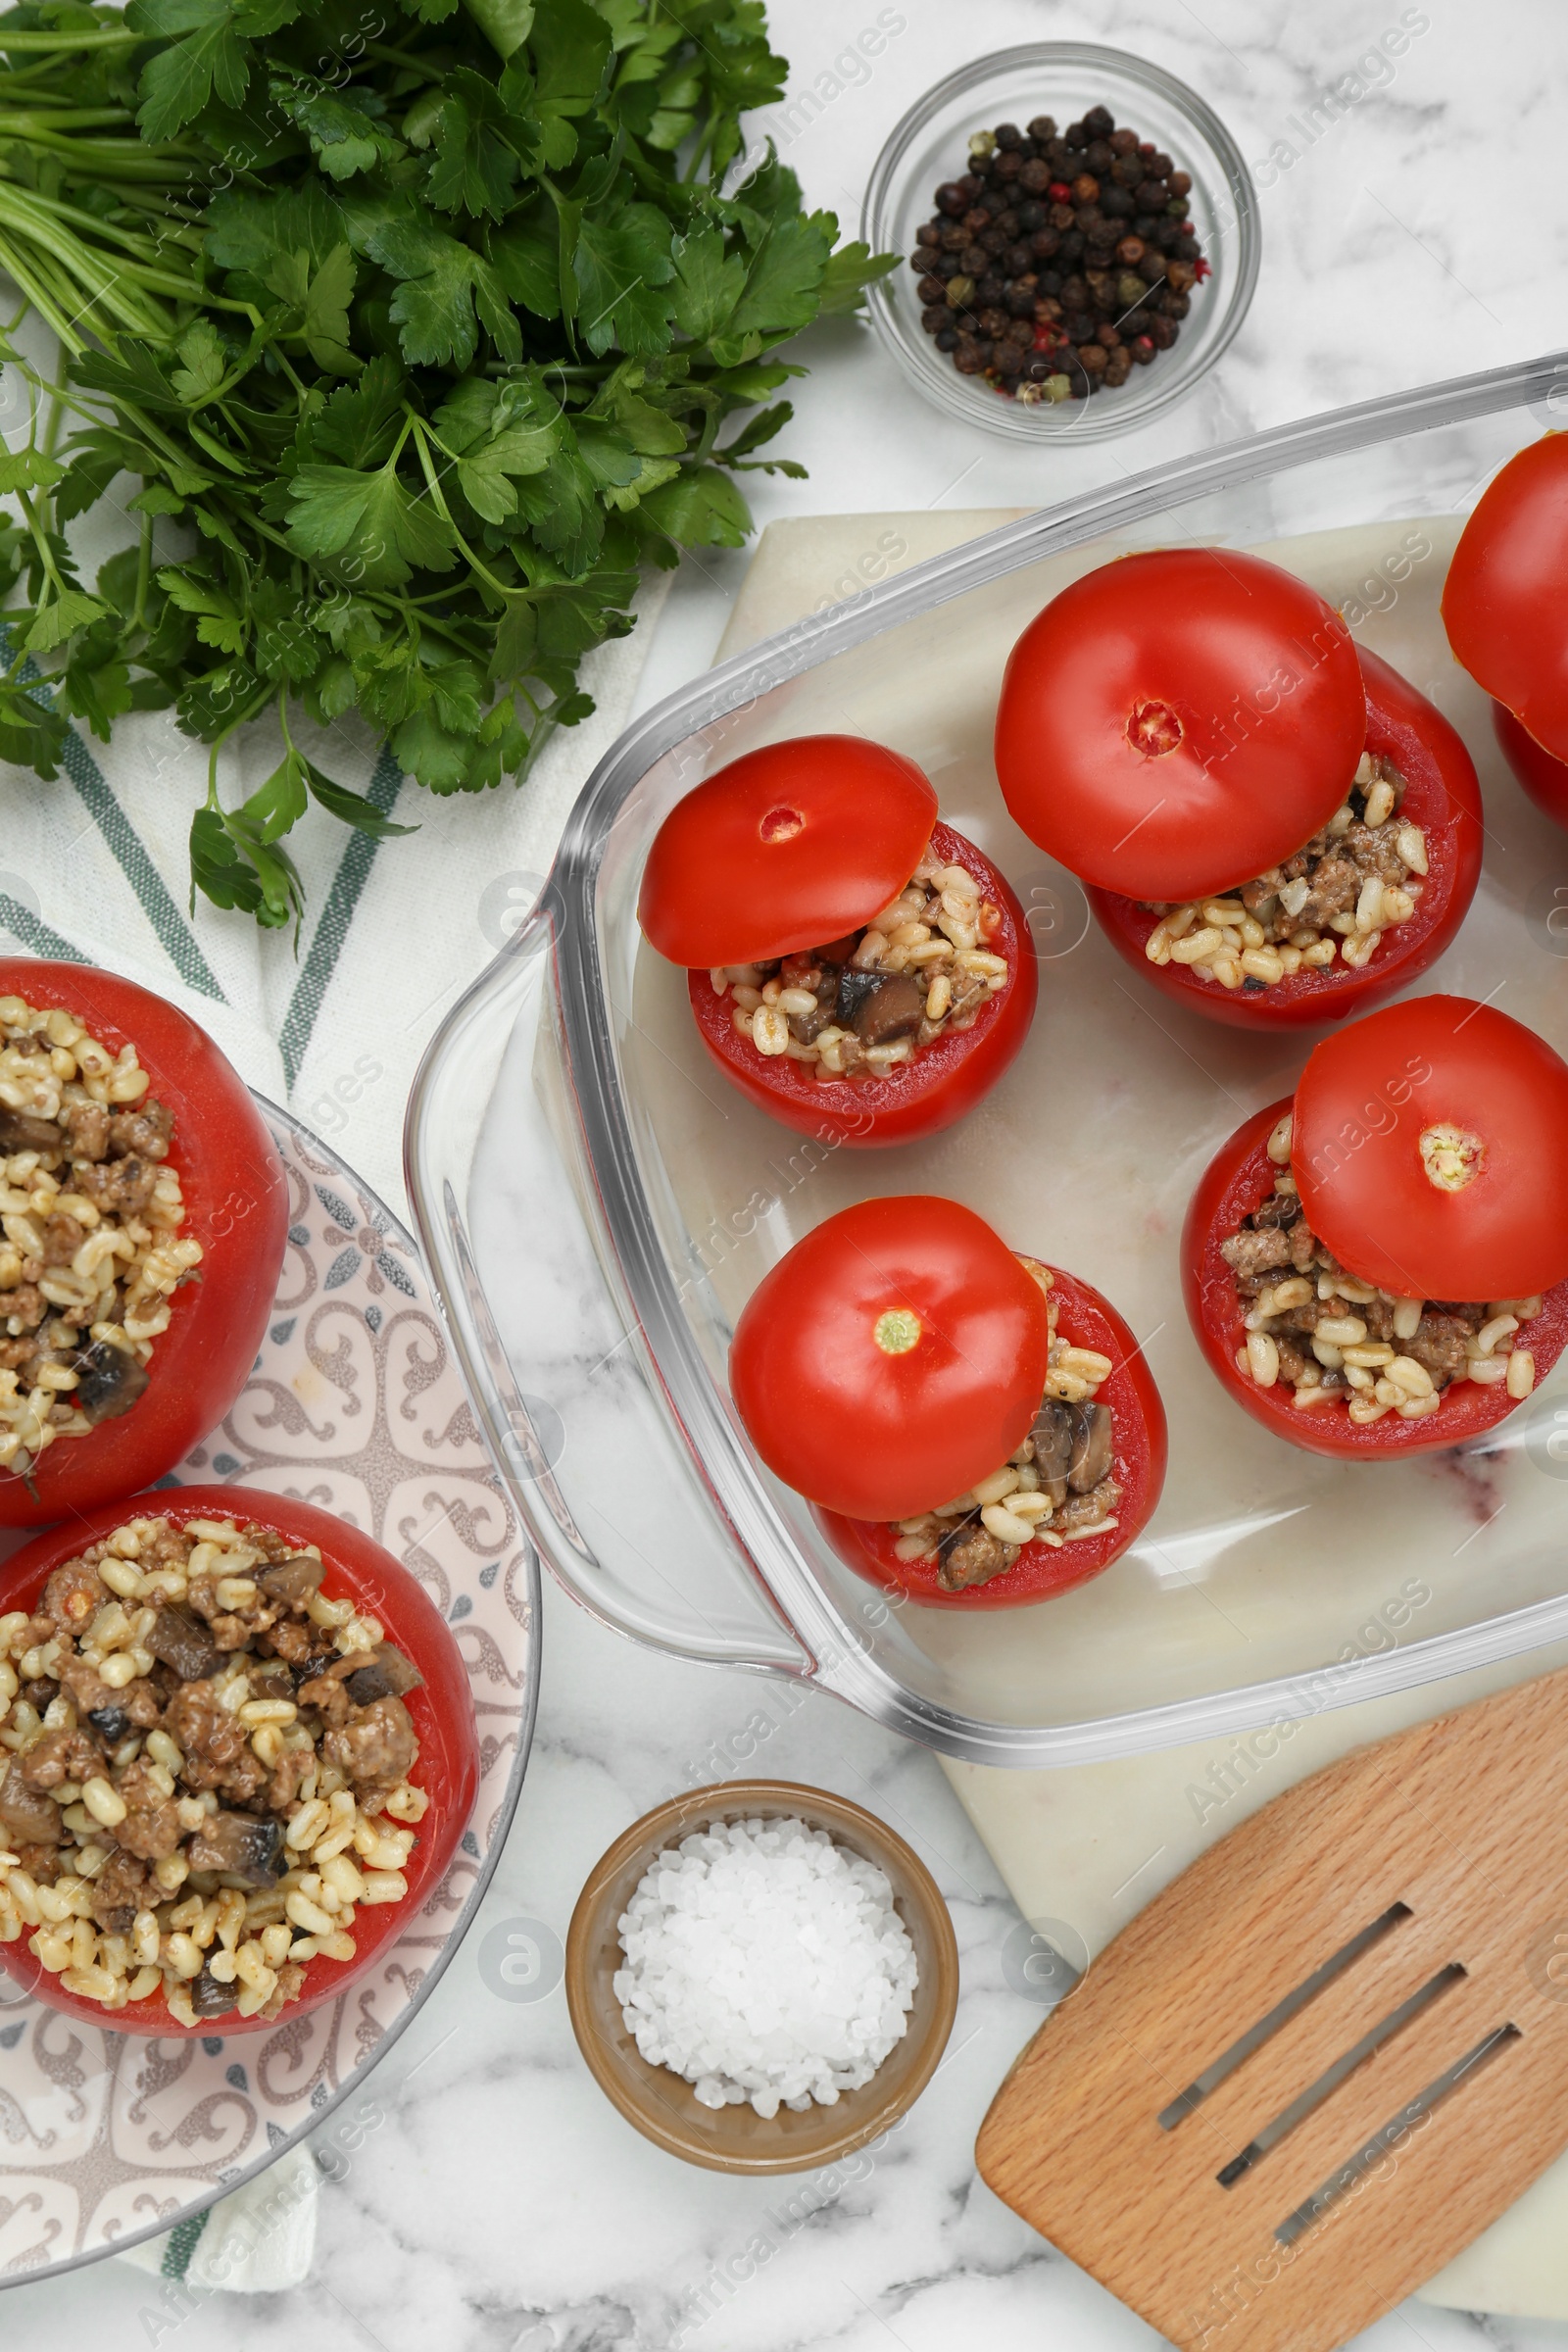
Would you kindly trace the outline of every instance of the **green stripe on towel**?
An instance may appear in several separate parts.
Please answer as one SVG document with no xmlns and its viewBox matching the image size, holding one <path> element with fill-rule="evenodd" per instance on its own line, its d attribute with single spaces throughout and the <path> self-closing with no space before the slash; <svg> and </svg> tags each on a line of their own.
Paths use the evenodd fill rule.
<svg viewBox="0 0 1568 2352">
<path fill-rule="evenodd" d="M 56 932 L 18 901 L 0 892 L 0 926 L 23 944 L 28 953 L 45 959 L 90 965 L 93 959 Z"/>
<path fill-rule="evenodd" d="M 170 2232 L 161 2267 L 161 2276 L 178 2280 L 185 2278 L 197 2245 L 208 2225 L 211 2213 L 210 2209 L 180 2223 Z"/>
<path fill-rule="evenodd" d="M 358 902 L 379 845 L 367 835 L 355 831 L 345 849 L 296 984 L 279 1040 L 287 1086 L 292 1093 Z M 384 748 L 366 795 L 384 815 L 394 808 L 404 778 L 401 767 L 389 745 Z"/>
</svg>

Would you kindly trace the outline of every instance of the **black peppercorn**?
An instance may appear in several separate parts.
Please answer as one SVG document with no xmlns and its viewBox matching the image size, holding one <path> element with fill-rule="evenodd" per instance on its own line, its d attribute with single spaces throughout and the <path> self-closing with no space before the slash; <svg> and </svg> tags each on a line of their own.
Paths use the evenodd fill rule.
<svg viewBox="0 0 1568 2352">
<path fill-rule="evenodd" d="M 952 317 L 945 303 L 933 303 L 921 311 L 921 324 L 924 331 L 934 336 L 946 326 Z"/>
<path fill-rule="evenodd" d="M 1166 173 L 1167 183 L 1173 195 L 1185 197 L 1189 194 L 1193 183 L 1190 175 L 1184 172 L 1173 171 Z"/>
<path fill-rule="evenodd" d="M 959 338 L 956 329 L 950 324 L 942 327 L 936 333 L 935 340 L 937 348 L 945 353 L 955 352 Z"/>
<path fill-rule="evenodd" d="M 1046 297 L 1059 297 L 1064 281 L 1061 272 L 1054 270 L 1042 270 L 1037 274 L 1037 281 L 1040 294 Z"/>
<path fill-rule="evenodd" d="M 1198 239 L 1190 234 L 1179 234 L 1170 249 L 1177 257 L 1190 263 L 1200 258 L 1201 249 Z"/>
<path fill-rule="evenodd" d="M 1140 210 L 1157 216 L 1162 212 L 1167 199 L 1167 191 L 1163 183 L 1151 178 L 1146 178 L 1137 185 L 1135 198 Z"/>
<path fill-rule="evenodd" d="M 1114 151 L 1102 139 L 1093 140 L 1086 152 L 1086 161 L 1089 171 L 1097 175 L 1109 173 L 1114 161 Z"/>
<path fill-rule="evenodd" d="M 1124 128 L 1111 130 L 1107 135 L 1107 143 L 1119 159 L 1137 155 L 1138 144 L 1136 133 Z"/>
<path fill-rule="evenodd" d="M 961 215 L 967 208 L 967 197 L 957 183 L 949 182 L 939 187 L 936 197 L 937 209 L 945 215 L 954 216 Z"/>
<path fill-rule="evenodd" d="M 1004 334 L 1009 322 L 1008 313 L 991 302 L 978 310 L 978 322 L 983 334 L 994 339 Z"/>
<path fill-rule="evenodd" d="M 1070 340 L 1076 345 L 1087 345 L 1092 341 L 1096 322 L 1092 315 L 1087 310 L 1064 311 L 1063 324 Z"/>
<path fill-rule="evenodd" d="M 945 306 L 946 298 L 945 282 L 933 276 L 922 276 L 917 290 L 920 301 L 927 306 L 940 304 Z"/>
<path fill-rule="evenodd" d="M 1025 234 L 1031 234 L 1042 227 L 1046 220 L 1046 209 L 1038 202 L 1032 198 L 1018 206 L 1017 217 L 1019 230 Z"/>
<path fill-rule="evenodd" d="M 1031 270 L 1034 259 L 1030 245 L 1026 243 L 1020 243 L 1008 248 L 1002 258 L 1004 267 L 1008 276 L 1014 279 L 1020 278 Z"/>
<path fill-rule="evenodd" d="M 923 223 L 917 228 L 915 239 L 917 245 L 923 247 L 933 247 L 941 244 L 942 223 L 933 220 Z"/>
<path fill-rule="evenodd" d="M 1060 243 L 1059 232 L 1050 226 L 1036 230 L 1030 240 L 1029 250 L 1035 262 L 1050 262 L 1056 256 Z"/>
<path fill-rule="evenodd" d="M 1081 231 L 1074 228 L 1063 231 L 1058 248 L 1058 259 L 1069 265 L 1077 263 L 1082 258 L 1085 247 L 1085 240 Z"/>
<path fill-rule="evenodd" d="M 1049 186 L 1053 175 L 1050 164 L 1038 156 L 1024 162 L 1018 175 L 1018 185 L 1036 196 Z"/>
<path fill-rule="evenodd" d="M 1190 313 L 1190 295 L 1185 291 L 1171 289 L 1159 297 L 1158 309 L 1167 319 L 1183 320 Z"/>
<path fill-rule="evenodd" d="M 994 134 L 998 148 L 1004 150 L 1017 148 L 1021 143 L 1023 134 L 1015 124 L 1008 122 L 998 125 Z"/>
<path fill-rule="evenodd" d="M 983 205 L 975 205 L 968 209 L 963 216 L 963 226 L 970 232 L 972 239 L 977 239 L 982 232 L 991 225 L 993 215 L 991 209 Z"/>
<path fill-rule="evenodd" d="M 1033 285 L 1026 286 L 1019 282 L 1015 282 L 1008 288 L 1005 299 L 1005 307 L 1016 318 L 1033 318 L 1036 297 Z"/>
<path fill-rule="evenodd" d="M 1027 127 L 1030 138 L 1038 143 L 1048 143 L 1055 136 L 1056 126 L 1054 119 L 1047 114 L 1032 119 Z"/>
<path fill-rule="evenodd" d="M 1097 105 L 1087 111 L 1083 120 L 1085 128 L 1095 139 L 1105 139 L 1114 129 L 1114 116 L 1102 105 Z"/>
<path fill-rule="evenodd" d="M 1117 184 L 1131 191 L 1141 185 L 1145 175 L 1142 160 L 1135 153 L 1120 156 L 1112 168 L 1112 176 Z"/>
<path fill-rule="evenodd" d="M 996 256 L 1002 253 L 1010 241 L 1000 224 L 994 223 L 978 233 L 976 243 L 987 255 Z"/>
<path fill-rule="evenodd" d="M 989 265 L 990 256 L 978 244 L 970 243 L 959 255 L 960 264 L 966 274 L 976 277 L 983 275 Z"/>
<path fill-rule="evenodd" d="M 976 300 L 979 305 L 996 305 L 1002 302 L 1005 293 L 1006 279 L 992 268 L 978 280 L 976 288 Z"/>
<path fill-rule="evenodd" d="M 1162 181 L 1167 180 L 1173 169 L 1172 159 L 1162 152 L 1158 152 L 1152 159 L 1150 165 L 1150 176 Z"/>
<path fill-rule="evenodd" d="M 1130 193 L 1113 182 L 1102 185 L 1100 200 L 1100 210 L 1106 219 L 1124 224 L 1130 221 L 1135 210 L 1134 201 Z"/>
<path fill-rule="evenodd" d="M 980 372 L 985 363 L 981 356 L 980 345 L 971 337 L 959 335 L 954 354 L 955 367 L 961 372 L 971 374 Z"/>
<path fill-rule="evenodd" d="M 1063 144 L 1070 150 L 1081 150 L 1087 146 L 1090 134 L 1086 130 L 1082 121 L 1068 124 L 1062 134 Z"/>
<path fill-rule="evenodd" d="M 1174 322 L 1162 316 L 1155 314 L 1151 317 L 1147 332 L 1150 339 L 1156 351 L 1169 349 L 1176 339 L 1177 330 Z"/>
</svg>

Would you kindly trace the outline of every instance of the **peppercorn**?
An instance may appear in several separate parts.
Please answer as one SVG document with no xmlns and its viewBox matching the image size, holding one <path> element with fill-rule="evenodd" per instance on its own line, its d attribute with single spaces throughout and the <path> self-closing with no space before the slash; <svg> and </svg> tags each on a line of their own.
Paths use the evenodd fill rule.
<svg viewBox="0 0 1568 2352">
<path fill-rule="evenodd" d="M 914 231 L 908 262 L 917 281 L 922 326 L 963 374 L 986 376 L 994 392 L 1033 405 L 1088 396 L 1116 386 L 1173 343 L 1190 307 L 1190 287 L 1209 273 L 1188 210 L 1191 176 L 1174 172 L 1170 160 L 1097 106 L 1059 134 L 1053 118 L 1034 118 L 1026 134 L 1009 122 L 972 135 L 966 172 L 937 190 L 933 218 Z"/>
</svg>

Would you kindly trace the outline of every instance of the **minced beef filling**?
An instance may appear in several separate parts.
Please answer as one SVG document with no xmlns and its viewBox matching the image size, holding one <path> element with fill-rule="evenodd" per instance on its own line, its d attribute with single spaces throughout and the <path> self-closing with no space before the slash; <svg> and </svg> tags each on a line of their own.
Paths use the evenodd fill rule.
<svg viewBox="0 0 1568 2352">
<path fill-rule="evenodd" d="M 983 1005 L 1008 985 L 1009 964 L 989 946 L 1001 925 L 1001 912 L 963 865 L 945 863 L 928 849 L 905 890 L 866 926 L 830 943 L 774 959 L 711 969 L 714 993 L 732 999 L 734 1027 L 765 1057 L 788 1056 L 810 1067 L 817 1078 L 880 1079 L 946 1032 L 969 1029 Z"/>
<path fill-rule="evenodd" d="M 1479 1302 L 1399 1298 L 1352 1277 L 1310 1231 L 1293 1176 L 1282 1165 L 1271 1194 L 1220 1250 L 1235 1278 L 1248 1337 L 1236 1356 L 1238 1370 L 1261 1387 L 1290 1387 L 1298 1409 L 1345 1410 L 1357 1426 L 1377 1421 L 1391 1412 L 1408 1421 L 1437 1412 L 1446 1392 L 1460 1382 L 1503 1387 L 1514 1399 L 1530 1395 L 1535 1379 L 1534 1358 L 1517 1338 L 1542 1306 L 1541 1297 Z M 1289 1158 L 1289 1121 L 1283 1121 L 1270 1142 L 1271 1156 Z"/>
<path fill-rule="evenodd" d="M 1004 1465 L 965 1494 L 932 1511 L 897 1524 L 896 1554 L 901 1560 L 935 1559 L 940 1588 L 954 1592 L 975 1588 L 1011 1569 L 1031 1542 L 1053 1548 L 1114 1528 L 1123 1490 L 1113 1474 L 1114 1427 L 1112 1411 L 1096 1395 L 1112 1368 L 1110 1359 L 1095 1350 L 1077 1348 L 1058 1336 L 1051 1272 L 1036 1260 L 1019 1259 L 1047 1294 L 1052 1335 L 1046 1393 L 1030 1433 Z"/>
<path fill-rule="evenodd" d="M 327 1597 L 321 1558 L 255 1526 L 136 1520 L 54 1570 L 34 1613 L 0 1614 L 0 1949 L 20 1936 L 68 1990 L 113 2011 L 162 1992 L 172 2015 L 187 2026 L 233 2011 L 272 2018 L 300 1994 L 311 1958 L 354 1959 L 357 1909 L 404 1899 L 407 1863 L 427 1797 L 410 1783 L 419 1744 L 404 1697 L 422 1677 L 351 1601 Z"/>
<path fill-rule="evenodd" d="M 1423 828 L 1400 815 L 1406 782 L 1392 760 L 1363 754 L 1349 797 L 1325 826 L 1289 860 L 1213 899 L 1175 904 L 1144 902 L 1159 918 L 1146 943 L 1145 954 L 1153 964 L 1182 963 L 1225 988 L 1258 991 L 1303 969 L 1328 968 L 1337 958 L 1353 969 L 1369 963 L 1386 931 L 1408 921 L 1417 909 L 1429 864 Z"/>
</svg>

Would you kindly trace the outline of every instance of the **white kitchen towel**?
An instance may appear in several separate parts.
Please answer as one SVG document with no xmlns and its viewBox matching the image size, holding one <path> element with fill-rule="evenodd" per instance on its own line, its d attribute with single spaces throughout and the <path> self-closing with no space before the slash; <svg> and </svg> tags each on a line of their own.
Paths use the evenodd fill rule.
<svg viewBox="0 0 1568 2352">
<path fill-rule="evenodd" d="M 55 783 L 0 765 L 0 949 L 103 963 L 172 999 L 213 1033 L 252 1086 L 290 1104 L 402 1215 L 401 1139 L 404 1104 L 421 1054 L 445 1009 L 501 947 L 546 875 L 566 814 L 587 775 L 625 722 L 669 574 L 653 573 L 641 590 L 636 629 L 587 656 L 580 680 L 597 705 L 590 718 L 551 739 L 523 786 L 441 800 L 402 777 L 395 760 L 356 723 L 344 722 L 303 746 L 323 769 L 418 832 L 377 845 L 314 808 L 289 838 L 309 894 L 303 933 L 259 931 L 250 916 L 189 902 L 187 843 L 191 816 L 206 795 L 208 750 L 179 733 L 170 712 L 125 715 L 106 748 L 77 726 Z M 225 806 L 235 806 L 277 764 L 281 743 L 264 722 L 221 752 L 219 780 Z"/>
<path fill-rule="evenodd" d="M 121 2260 L 179 2285 L 171 2309 L 172 2322 L 188 2315 L 192 2302 L 211 2292 L 276 2292 L 302 2284 L 310 2271 L 316 2247 L 319 2175 L 311 2150 L 295 2148 L 243 2187 L 167 2233 L 128 2249 Z"/>
</svg>

